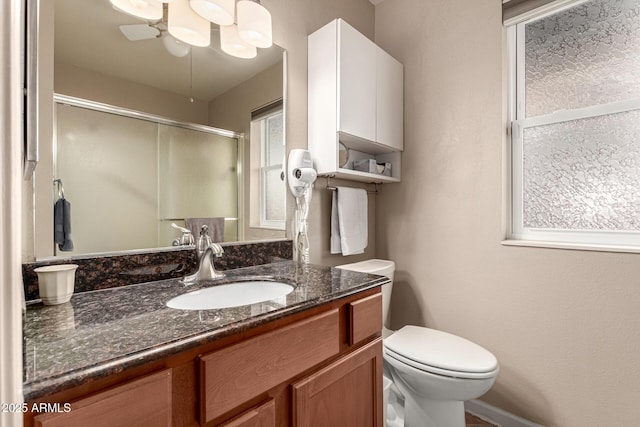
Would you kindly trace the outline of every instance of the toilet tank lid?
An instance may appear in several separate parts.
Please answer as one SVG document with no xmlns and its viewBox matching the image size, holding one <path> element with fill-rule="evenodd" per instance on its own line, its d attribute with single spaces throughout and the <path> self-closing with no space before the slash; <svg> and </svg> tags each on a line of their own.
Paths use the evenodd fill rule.
<svg viewBox="0 0 640 427">
<path fill-rule="evenodd" d="M 378 259 L 371 259 L 369 260 L 336 266 L 338 268 L 370 274 L 375 274 L 390 277 L 395 269 L 395 265 L 394 261 Z"/>
<path fill-rule="evenodd" d="M 450 371 L 477 373 L 494 371 L 498 365 L 495 356 L 490 352 L 479 345 L 458 336 L 441 331 L 417 326 L 405 326 L 383 341 L 385 348 L 420 364 Z"/>
</svg>

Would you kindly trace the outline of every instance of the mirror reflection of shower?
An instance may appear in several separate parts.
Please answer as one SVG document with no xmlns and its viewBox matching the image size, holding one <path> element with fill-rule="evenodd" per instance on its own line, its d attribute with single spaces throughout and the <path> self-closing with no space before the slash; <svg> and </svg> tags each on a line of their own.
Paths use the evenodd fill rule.
<svg viewBox="0 0 640 427">
<path fill-rule="evenodd" d="M 65 184 L 65 191 L 73 206 L 72 226 L 74 241 L 74 255 L 151 248 L 168 247 L 183 234 L 171 226 L 172 222 L 186 228 L 186 218 L 220 218 L 220 241 L 239 241 L 242 213 L 239 207 L 239 189 L 243 182 L 240 173 L 242 157 L 238 155 L 240 135 L 233 132 L 185 123 L 164 122 L 158 117 L 136 115 L 123 109 L 109 110 L 106 105 L 65 98 L 63 102 L 56 102 L 56 140 L 55 173 Z"/>
<path fill-rule="evenodd" d="M 307 265 L 310 261 L 308 233 L 308 215 L 312 194 L 313 184 L 317 177 L 309 151 L 301 149 L 293 149 L 289 154 L 287 170 L 289 187 L 296 200 L 294 240 L 294 260 Z"/>
</svg>

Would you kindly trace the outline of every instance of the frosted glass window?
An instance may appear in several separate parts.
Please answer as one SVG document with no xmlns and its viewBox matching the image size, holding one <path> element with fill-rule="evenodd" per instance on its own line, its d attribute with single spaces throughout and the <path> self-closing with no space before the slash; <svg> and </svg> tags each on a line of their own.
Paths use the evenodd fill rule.
<svg viewBox="0 0 640 427">
<path fill-rule="evenodd" d="M 267 139 L 265 166 L 282 165 L 284 157 L 284 149 L 283 116 L 281 112 L 266 119 Z"/>
<path fill-rule="evenodd" d="M 555 11 L 546 9 L 509 28 L 511 92 L 512 189 L 511 229 L 508 238 L 542 242 L 579 244 L 583 247 L 597 249 L 611 246 L 640 248 L 640 0 L 577 0 L 572 4 L 559 6 Z"/>
<path fill-rule="evenodd" d="M 640 0 L 594 0 L 579 4 L 569 9 L 535 21 L 525 25 L 525 58 L 526 116 L 547 114 L 556 111 L 590 106 L 640 97 Z"/>
<path fill-rule="evenodd" d="M 251 126 L 259 135 L 261 151 L 260 160 L 260 211 L 259 226 L 263 228 L 278 229 L 285 230 L 285 209 L 286 203 L 285 188 L 282 184 L 282 177 L 285 148 L 284 143 L 284 117 L 281 109 L 253 121 Z"/>
<path fill-rule="evenodd" d="M 270 189 L 269 197 L 265 198 L 265 219 L 268 221 L 283 221 L 285 217 L 285 189 L 282 184 L 281 175 L 281 169 L 272 169 L 265 172 L 266 187 Z"/>
<path fill-rule="evenodd" d="M 640 231 L 640 139 L 640 111 L 627 112 L 559 123 L 525 129 L 523 145 L 523 226 L 529 228 L 576 230 Z"/>
</svg>

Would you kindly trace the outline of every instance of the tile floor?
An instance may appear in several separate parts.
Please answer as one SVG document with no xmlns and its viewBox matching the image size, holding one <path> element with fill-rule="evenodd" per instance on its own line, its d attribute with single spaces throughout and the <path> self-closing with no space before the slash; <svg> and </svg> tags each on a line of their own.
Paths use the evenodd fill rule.
<svg viewBox="0 0 640 427">
<path fill-rule="evenodd" d="M 474 427 L 493 426 L 495 427 L 495 425 L 481 419 L 469 413 L 465 413 L 465 421 L 466 427 Z"/>
</svg>

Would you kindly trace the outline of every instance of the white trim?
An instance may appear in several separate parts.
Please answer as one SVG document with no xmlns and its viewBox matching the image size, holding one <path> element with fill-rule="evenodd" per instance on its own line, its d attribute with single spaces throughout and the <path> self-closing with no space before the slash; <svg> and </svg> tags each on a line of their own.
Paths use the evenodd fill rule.
<svg viewBox="0 0 640 427">
<path fill-rule="evenodd" d="M 640 109 L 640 99 L 636 99 L 570 110 L 565 110 L 542 116 L 513 121 L 511 138 L 512 144 L 512 221 L 508 238 L 517 240 L 550 241 L 562 243 L 585 245 L 593 245 L 598 248 L 613 246 L 631 247 L 635 246 L 640 247 L 640 232 L 632 231 L 565 230 L 551 229 L 535 229 L 523 227 L 523 213 L 524 209 L 523 200 L 523 132 L 525 128 L 541 126 L 574 120 L 580 120 L 604 115 L 617 114 Z"/>
<path fill-rule="evenodd" d="M 632 111 L 640 109 L 640 99 L 627 100 L 591 106 L 569 110 L 560 110 L 549 114 L 525 118 L 514 121 L 514 125 L 524 128 L 534 127 L 570 121 L 574 121 L 584 119 L 605 115 L 609 115 Z"/>
<path fill-rule="evenodd" d="M 508 34 L 511 39 L 511 43 L 514 49 L 512 53 L 514 57 L 511 61 L 515 60 L 514 66 L 515 76 L 515 81 L 513 85 L 516 91 L 511 95 L 516 97 L 512 101 L 515 107 L 512 113 L 516 115 L 511 116 L 511 120 L 520 119 L 525 118 L 525 103 L 526 99 L 525 94 L 525 29 L 524 25 L 517 25 L 514 30 L 509 32 Z"/>
<path fill-rule="evenodd" d="M 561 249 L 589 251 L 609 252 L 622 253 L 640 253 L 640 247 L 634 246 L 613 245 L 597 244 L 583 244 L 558 242 L 526 240 L 508 239 L 500 242 L 503 246 L 526 247 Z"/>
<path fill-rule="evenodd" d="M 630 231 L 565 230 L 551 229 L 532 229 L 523 227 L 523 142 L 524 129 L 528 128 L 584 119 L 606 115 L 617 114 L 640 109 L 640 98 L 568 110 L 561 110 L 540 116 L 526 117 L 525 98 L 525 59 L 524 55 L 525 45 L 525 24 L 586 1 L 577 1 L 555 2 L 538 10 L 526 20 L 522 20 L 517 25 L 507 28 L 508 78 L 508 123 L 512 124 L 508 130 L 507 147 L 509 163 L 509 204 L 504 211 L 507 222 L 506 242 L 517 241 L 527 241 L 536 242 L 527 246 L 548 247 L 555 247 L 609 251 L 640 252 L 640 232 Z"/>
<path fill-rule="evenodd" d="M 537 8 L 513 17 L 504 21 L 503 25 L 507 27 L 523 23 L 529 23 L 534 21 L 570 8 L 590 0 L 556 0 L 556 1 L 549 3 Z"/>
<path fill-rule="evenodd" d="M 500 427 L 544 427 L 541 425 L 530 421 L 510 413 L 480 400 L 475 399 L 473 400 L 465 401 L 464 404 L 465 410 L 475 416 L 498 425 Z"/>
<path fill-rule="evenodd" d="M 278 116 L 282 116 L 283 136 L 282 144 L 283 148 L 283 154 L 286 153 L 285 124 L 285 113 L 283 108 L 261 116 L 251 122 L 253 127 L 254 124 L 260 127 L 260 165 L 259 169 L 260 189 L 259 224 L 259 228 L 275 230 L 286 230 L 286 193 L 283 201 L 284 217 L 282 220 L 268 220 L 266 217 L 266 209 L 268 189 L 266 176 L 269 171 L 277 170 L 284 171 L 284 155 L 279 164 L 266 165 L 267 161 L 267 157 L 271 142 L 269 135 L 268 123 L 270 119 Z"/>
<path fill-rule="evenodd" d="M 23 92 L 21 46 L 21 39 L 24 28 L 23 12 L 25 7 L 25 1 L 1 1 L 0 6 L 0 15 L 2 34 L 0 38 L 0 52 L 3 69 L 0 85 L 0 155 L 0 281 L 0 361 L 0 403 L 19 404 L 23 403 L 22 386 L 23 369 L 22 362 L 22 312 L 24 301 L 21 272 L 21 250 L 22 172 L 23 116 Z M 0 426 L 5 427 L 22 426 L 22 415 L 21 411 L 9 412 L 1 411 L 0 416 Z"/>
</svg>

